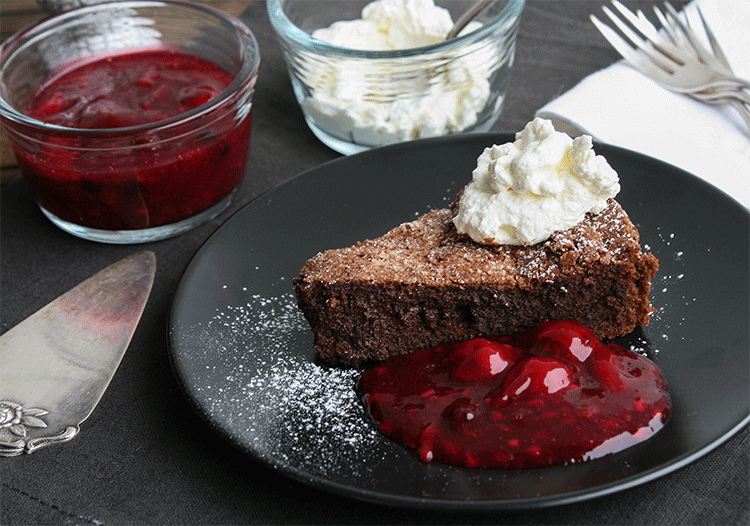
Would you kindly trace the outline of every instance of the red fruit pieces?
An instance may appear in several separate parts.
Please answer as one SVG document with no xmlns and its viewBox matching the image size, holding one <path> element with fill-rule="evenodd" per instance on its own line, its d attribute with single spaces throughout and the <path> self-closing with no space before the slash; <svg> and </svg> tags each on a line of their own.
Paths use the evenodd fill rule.
<svg viewBox="0 0 750 526">
<path fill-rule="evenodd" d="M 154 47 L 137 50 L 106 53 L 64 65 L 30 98 L 26 110 L 29 116 L 45 122 L 71 128 L 119 130 L 115 133 L 92 134 L 60 133 L 45 143 L 42 139 L 37 147 L 17 152 L 18 162 L 28 179 L 40 206 L 60 219 L 85 227 L 103 230 L 134 230 L 171 224 L 203 212 L 226 198 L 245 175 L 251 128 L 251 114 L 241 120 L 233 105 L 234 94 L 228 98 L 226 108 L 219 104 L 181 126 L 151 125 L 181 114 L 205 103 L 212 94 L 219 94 L 234 81 L 233 75 L 205 59 L 168 48 Z M 122 128 L 152 124 L 139 132 L 122 132 Z"/>
<path fill-rule="evenodd" d="M 518 350 L 507 344 L 498 343 L 484 338 L 475 338 L 459 345 L 450 355 L 449 360 L 453 366 L 452 375 L 455 379 L 462 381 L 468 381 L 491 380 L 497 375 L 507 370 L 509 366 L 516 362 L 522 351 Z"/>
<path fill-rule="evenodd" d="M 190 54 L 159 48 L 148 48 L 139 51 L 107 54 L 82 63 L 65 65 L 52 77 L 52 81 L 41 86 L 28 103 L 27 114 L 42 121 L 74 128 L 120 128 L 150 123 L 176 116 L 204 104 L 221 93 L 234 79 L 230 74 L 211 62 Z"/>
<path fill-rule="evenodd" d="M 205 85 L 201 85 L 199 86 L 192 86 L 181 89 L 179 93 L 179 101 L 185 110 L 196 108 L 204 104 L 219 95 L 220 91 L 215 88 L 216 87 Z"/>
<path fill-rule="evenodd" d="M 604 389 L 608 389 L 614 391 L 620 391 L 623 387 L 623 369 L 616 355 L 612 354 L 607 357 L 603 357 L 592 362 L 591 367 L 594 376 Z"/>
<path fill-rule="evenodd" d="M 563 321 L 559 322 L 544 322 L 534 333 L 535 348 L 543 354 L 553 355 L 563 359 L 572 359 L 582 363 L 587 360 L 599 342 L 594 333 L 586 327 L 576 322 Z"/>
<path fill-rule="evenodd" d="M 500 407 L 515 398 L 533 395 L 551 395 L 571 385 L 573 378 L 571 370 L 563 363 L 555 358 L 534 356 L 524 359 L 513 367 L 506 376 L 502 385 L 490 392 L 485 399 L 486 403 L 493 407 Z"/>
<path fill-rule="evenodd" d="M 478 404 L 474 403 L 470 398 L 463 397 L 457 399 L 446 407 L 441 413 L 441 417 L 448 421 L 454 425 L 460 425 L 472 420 L 478 415 Z"/>
<path fill-rule="evenodd" d="M 451 343 L 403 355 L 365 371 L 359 380 L 358 393 L 381 430 L 396 441 L 417 451 L 419 459 L 473 467 L 520 469 L 563 464 L 591 459 L 626 448 L 647 439 L 664 426 L 671 409 L 666 380 L 653 362 L 614 344 L 602 344 L 580 323 L 563 321 L 543 323 L 536 331 L 512 336 L 478 338 L 462 343 Z"/>
<path fill-rule="evenodd" d="M 568 368 L 561 361 L 548 357 L 531 357 L 514 366 L 507 376 L 503 388 L 506 396 L 518 396 L 524 393 L 531 394 L 553 394 L 571 383 L 571 374 Z"/>
</svg>

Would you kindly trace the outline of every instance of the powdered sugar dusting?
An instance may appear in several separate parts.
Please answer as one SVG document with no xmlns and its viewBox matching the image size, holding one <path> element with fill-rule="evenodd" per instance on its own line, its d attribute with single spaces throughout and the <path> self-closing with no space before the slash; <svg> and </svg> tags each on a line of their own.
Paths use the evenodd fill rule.
<svg viewBox="0 0 750 526">
<path fill-rule="evenodd" d="M 696 277 L 688 275 L 691 265 L 687 264 L 685 252 L 679 248 L 685 245 L 685 241 L 678 236 L 674 232 L 657 227 L 655 237 L 650 244 L 644 243 L 644 250 L 654 251 L 660 259 L 660 270 L 652 281 L 652 302 L 656 310 L 651 317 L 651 350 L 652 354 L 658 354 L 661 346 L 672 340 L 676 340 L 685 343 L 685 332 L 683 328 L 686 323 L 690 323 L 685 316 L 697 302 L 693 289 L 694 285 L 689 282 Z M 678 318 L 674 313 L 683 313 Z"/>
<path fill-rule="evenodd" d="M 292 293 L 272 298 L 254 296 L 243 306 L 226 308 L 207 323 L 179 330 L 177 345 L 194 350 L 186 357 L 188 381 L 195 391 L 198 404 L 208 413 L 208 420 L 218 424 L 231 441 L 248 446 L 252 451 L 273 466 L 292 466 L 308 474 L 324 476 L 343 472 L 352 477 L 367 476 L 367 460 L 378 454 L 378 445 L 387 441 L 368 420 L 354 389 L 361 371 L 328 367 L 314 362 L 308 324 L 299 310 Z"/>
</svg>

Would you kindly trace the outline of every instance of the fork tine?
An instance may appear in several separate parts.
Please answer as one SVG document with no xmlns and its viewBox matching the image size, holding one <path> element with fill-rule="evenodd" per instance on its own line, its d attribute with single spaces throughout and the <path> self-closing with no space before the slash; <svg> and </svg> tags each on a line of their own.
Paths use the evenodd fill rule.
<svg viewBox="0 0 750 526">
<path fill-rule="evenodd" d="M 699 6 L 696 3 L 695 7 L 701 22 L 704 31 L 708 39 L 714 54 L 718 60 L 724 64 L 731 72 L 731 67 L 727 58 L 710 28 L 705 19 Z"/>
<path fill-rule="evenodd" d="M 750 82 L 734 76 L 728 66 L 721 66 L 719 57 L 710 55 L 710 61 L 702 62 L 698 55 L 700 47 L 693 45 L 697 38 L 692 28 L 685 27 L 674 9 L 666 2 L 667 9 L 671 11 L 665 15 L 656 7 L 654 11 L 664 27 L 663 31 L 657 30 L 641 11 L 634 15 L 617 0 L 612 0 L 613 5 L 622 15 L 622 19 L 605 6 L 601 8 L 613 23 L 613 27 L 603 23 L 594 15 L 590 15 L 591 21 L 608 42 L 618 51 L 631 66 L 667 89 L 716 104 L 729 103 L 736 107 L 748 121 L 750 129 L 750 105 L 743 89 L 750 90 Z M 661 46 L 668 50 L 679 47 L 678 52 L 671 55 L 660 50 L 657 46 Z M 704 25 L 705 20 L 699 12 Z M 704 46 L 703 51 L 710 53 Z M 712 35 L 709 39 L 715 41 Z"/>
<path fill-rule="evenodd" d="M 667 56 L 655 51 L 653 46 L 649 47 L 646 42 L 641 38 L 616 15 L 605 6 L 603 6 L 603 10 L 607 15 L 623 34 L 627 38 L 639 49 L 644 53 L 659 67 L 670 73 L 675 73 L 674 62 L 670 63 Z"/>
<path fill-rule="evenodd" d="M 612 0 L 612 3 L 628 22 L 644 36 L 648 41 L 652 45 L 660 52 L 676 62 L 684 65 L 684 52 L 678 48 L 674 46 L 660 35 L 657 30 L 640 10 L 637 15 L 633 13 L 618 0 Z"/>
<path fill-rule="evenodd" d="M 619 1 L 617 0 L 612 0 L 612 3 L 615 7 L 630 23 L 644 35 L 648 37 L 655 36 L 656 34 L 656 30 L 647 19 L 638 17 Z"/>
<path fill-rule="evenodd" d="M 700 60 L 706 64 L 710 65 L 716 61 L 716 59 L 700 42 L 694 32 L 685 25 L 680 18 L 679 14 L 669 2 L 664 2 L 665 5 L 668 11 L 666 18 L 675 26 L 679 28 L 682 33 L 687 39 L 694 49 Z"/>
<path fill-rule="evenodd" d="M 679 33 L 675 31 L 670 23 L 659 8 L 655 6 L 651 6 L 654 12 L 663 28 L 670 38 L 674 44 L 678 46 L 683 45 L 685 41 L 684 37 L 681 37 Z"/>
<path fill-rule="evenodd" d="M 620 54 L 635 68 L 656 81 L 663 81 L 667 73 L 662 69 L 656 66 L 641 53 L 636 50 L 621 37 L 611 28 L 602 22 L 593 14 L 589 17 L 600 32 Z"/>
</svg>

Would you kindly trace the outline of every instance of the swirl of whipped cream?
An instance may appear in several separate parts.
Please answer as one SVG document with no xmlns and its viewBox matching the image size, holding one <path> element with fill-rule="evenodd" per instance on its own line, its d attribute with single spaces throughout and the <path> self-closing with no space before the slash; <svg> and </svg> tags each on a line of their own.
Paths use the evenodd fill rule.
<svg viewBox="0 0 750 526">
<path fill-rule="evenodd" d="M 458 231 L 483 244 L 532 245 L 546 240 L 556 231 L 568 229 L 582 220 L 586 213 L 598 213 L 604 209 L 608 199 L 615 197 L 620 189 L 618 175 L 602 156 L 594 154 L 592 138 L 586 135 L 573 139 L 564 133 L 555 131 L 552 121 L 536 118 L 517 134 L 514 142 L 488 147 L 479 157 L 471 181 L 461 195 L 454 223 Z"/>
</svg>

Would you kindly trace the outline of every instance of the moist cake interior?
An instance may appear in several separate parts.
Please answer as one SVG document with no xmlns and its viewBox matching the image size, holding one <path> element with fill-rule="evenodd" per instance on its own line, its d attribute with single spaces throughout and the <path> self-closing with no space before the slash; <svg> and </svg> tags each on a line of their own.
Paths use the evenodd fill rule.
<svg viewBox="0 0 750 526">
<path fill-rule="evenodd" d="M 455 340 L 465 340 L 479 335 L 506 334 L 533 329 L 545 320 L 572 319 L 586 324 L 599 338 L 606 339 L 628 334 L 638 325 L 647 324 L 652 310 L 649 299 L 650 282 L 659 267 L 656 257 L 642 252 L 637 230 L 618 202 L 611 199 L 600 214 L 587 214 L 584 220 L 568 230 L 557 232 L 544 242 L 529 247 L 505 245 L 483 246 L 456 232 L 452 222 L 454 208 L 434 210 L 411 222 L 402 224 L 377 239 L 362 241 L 351 247 L 325 251 L 310 259 L 294 281 L 298 302 L 313 331 L 315 347 L 321 360 L 336 364 L 355 366 Z"/>
</svg>

